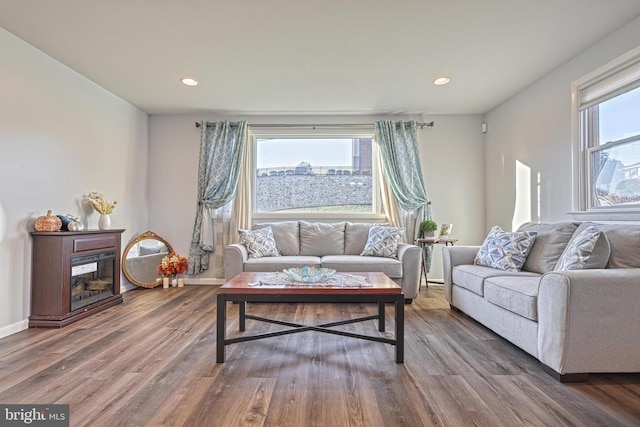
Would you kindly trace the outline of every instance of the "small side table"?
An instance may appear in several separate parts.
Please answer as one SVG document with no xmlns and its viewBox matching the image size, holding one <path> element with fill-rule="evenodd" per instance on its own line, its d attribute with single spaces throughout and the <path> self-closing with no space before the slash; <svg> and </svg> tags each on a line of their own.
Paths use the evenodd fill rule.
<svg viewBox="0 0 640 427">
<path fill-rule="evenodd" d="M 425 261 L 425 249 L 426 245 L 440 244 L 444 244 L 446 246 L 450 245 L 453 246 L 460 239 L 446 238 L 437 238 L 433 237 L 429 238 L 420 238 L 416 239 L 415 243 L 421 247 L 423 251 L 423 256 L 421 265 L 420 276 L 420 284 L 424 273 L 426 289 L 428 287 L 428 281 L 426 268 Z"/>
</svg>

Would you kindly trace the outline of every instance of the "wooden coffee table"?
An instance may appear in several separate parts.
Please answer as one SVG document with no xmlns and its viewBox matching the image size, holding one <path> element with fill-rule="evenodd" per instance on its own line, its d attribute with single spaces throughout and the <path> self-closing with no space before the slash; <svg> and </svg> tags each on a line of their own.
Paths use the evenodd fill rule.
<svg viewBox="0 0 640 427">
<path fill-rule="evenodd" d="M 255 340 L 308 331 L 315 331 L 385 343 L 396 346 L 396 363 L 403 363 L 404 353 L 404 296 L 400 287 L 383 273 L 348 273 L 365 277 L 372 287 L 334 287 L 271 285 L 253 285 L 260 282 L 268 273 L 254 273 L 244 272 L 237 275 L 220 288 L 217 295 L 217 363 L 223 363 L 225 359 L 225 346 L 236 343 Z M 307 325 L 255 316 L 246 314 L 246 302 L 278 303 L 378 303 L 378 315 L 311 325 Z M 239 331 L 245 331 L 245 320 L 249 319 L 282 325 L 290 328 L 278 331 L 226 339 L 226 306 L 229 301 L 239 303 Z M 395 303 L 395 340 L 377 336 L 372 336 L 331 329 L 335 326 L 378 319 L 378 331 L 385 331 L 385 303 Z"/>
</svg>

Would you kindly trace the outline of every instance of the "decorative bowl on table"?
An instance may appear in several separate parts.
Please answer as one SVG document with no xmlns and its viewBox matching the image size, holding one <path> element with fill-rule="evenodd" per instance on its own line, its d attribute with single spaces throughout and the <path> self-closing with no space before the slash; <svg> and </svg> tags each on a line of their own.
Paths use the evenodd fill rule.
<svg viewBox="0 0 640 427">
<path fill-rule="evenodd" d="M 301 267 L 296 267 L 283 270 L 284 273 L 291 279 L 296 282 L 313 283 L 323 282 L 329 279 L 336 271 L 336 270 L 328 268 L 310 266 L 312 267 L 305 266 Z"/>
</svg>

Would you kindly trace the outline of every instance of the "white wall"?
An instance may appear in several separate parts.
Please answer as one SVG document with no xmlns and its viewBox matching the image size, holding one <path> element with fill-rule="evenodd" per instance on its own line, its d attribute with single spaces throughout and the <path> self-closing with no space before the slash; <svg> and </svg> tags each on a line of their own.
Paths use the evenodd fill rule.
<svg viewBox="0 0 640 427">
<path fill-rule="evenodd" d="M 31 235 L 35 219 L 50 209 L 56 214 L 78 214 L 88 228 L 97 229 L 97 214 L 82 207 L 82 196 L 90 191 L 103 192 L 110 200 L 115 199 L 119 202 L 112 216 L 112 228 L 126 228 L 123 238 L 123 244 L 135 233 L 147 228 L 146 188 L 147 174 L 147 114 L 131 105 L 4 30 L 0 29 L 0 337 L 25 328 L 30 311 Z"/>
<path fill-rule="evenodd" d="M 560 67 L 485 115 L 489 130 L 486 136 L 486 232 L 494 224 L 509 230 L 528 220 L 544 222 L 570 220 L 572 184 L 571 135 L 571 83 L 615 58 L 640 45 L 640 16 L 631 22 L 573 58 Z"/>
<path fill-rule="evenodd" d="M 433 117 L 435 124 L 434 128 L 422 132 L 420 136 L 420 152 L 425 183 L 429 199 L 432 203 L 432 217 L 438 224 L 447 223 L 453 224 L 452 237 L 459 239 L 458 245 L 480 245 L 485 237 L 484 226 L 485 222 L 484 163 L 484 136 L 481 132 L 482 117 L 478 115 L 438 115 Z M 431 271 L 428 276 L 430 280 L 441 281 L 443 277 L 442 266 L 442 245 L 435 245 Z"/>
<path fill-rule="evenodd" d="M 338 117 L 316 116 L 311 117 L 283 116 L 228 117 L 210 114 L 187 114 L 183 115 L 151 115 L 149 121 L 149 162 L 150 166 L 149 209 L 149 228 L 169 241 L 178 253 L 188 254 L 195 217 L 200 130 L 195 127 L 195 121 L 236 120 L 245 119 L 252 123 L 371 123 L 379 119 L 428 121 L 435 120 L 435 127 L 420 130 L 420 149 L 425 181 L 435 220 L 440 223 L 454 223 L 454 236 L 461 239 L 460 244 L 481 244 L 484 232 L 483 151 L 483 135 L 480 131 L 481 116 L 436 115 L 427 117 L 404 116 L 382 117 L 344 116 Z M 429 279 L 442 280 L 441 249 L 438 247 Z M 211 269 L 199 275 L 198 279 L 212 279 Z"/>
</svg>

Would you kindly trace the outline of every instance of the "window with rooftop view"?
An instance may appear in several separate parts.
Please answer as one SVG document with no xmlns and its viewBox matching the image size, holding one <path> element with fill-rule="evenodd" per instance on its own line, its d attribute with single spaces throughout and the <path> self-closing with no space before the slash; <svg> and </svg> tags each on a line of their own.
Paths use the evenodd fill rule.
<svg viewBox="0 0 640 427">
<path fill-rule="evenodd" d="M 255 142 L 255 176 L 254 209 L 256 214 L 262 213 L 292 215 L 303 213 L 324 214 L 338 213 L 343 214 L 371 214 L 376 212 L 373 145 L 372 137 L 335 137 L 286 137 L 268 138 L 256 137 Z"/>
<path fill-rule="evenodd" d="M 577 143 L 579 152 L 577 168 L 580 172 L 581 210 L 606 212 L 614 210 L 621 212 L 640 209 L 640 50 L 615 61 L 605 70 L 577 84 L 574 90 L 576 94 L 579 135 Z"/>
</svg>

